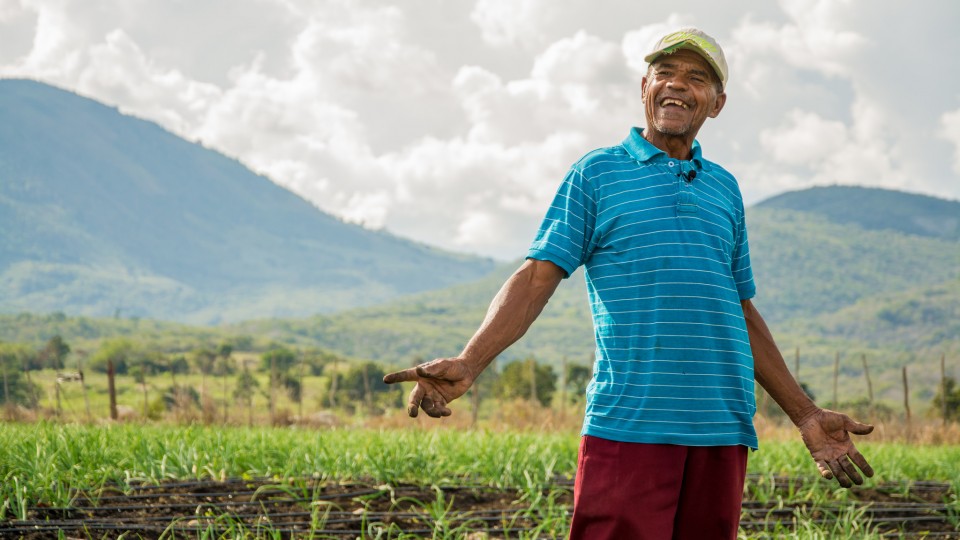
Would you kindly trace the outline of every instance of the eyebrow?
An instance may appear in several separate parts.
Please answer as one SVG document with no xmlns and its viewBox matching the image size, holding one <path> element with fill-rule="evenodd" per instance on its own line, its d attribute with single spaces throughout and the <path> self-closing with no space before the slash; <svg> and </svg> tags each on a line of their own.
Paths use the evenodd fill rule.
<svg viewBox="0 0 960 540">
<path fill-rule="evenodd" d="M 708 78 L 712 78 L 712 74 L 708 71 L 703 69 L 698 68 L 694 68 L 689 70 L 690 73 L 697 75 L 704 76 Z M 656 64 L 655 69 L 662 67 L 670 69 L 678 69 L 678 64 L 670 62 L 661 61 Z"/>
</svg>

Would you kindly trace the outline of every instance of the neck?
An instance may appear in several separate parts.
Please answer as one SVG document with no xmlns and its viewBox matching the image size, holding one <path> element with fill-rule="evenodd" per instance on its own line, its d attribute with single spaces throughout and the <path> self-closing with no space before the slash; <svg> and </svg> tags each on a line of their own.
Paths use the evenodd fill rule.
<svg viewBox="0 0 960 540">
<path fill-rule="evenodd" d="M 691 148 L 696 134 L 684 135 L 669 135 L 648 128 L 643 130 L 642 135 L 645 139 L 659 149 L 665 152 L 670 157 L 675 159 L 686 160 L 690 159 L 692 154 Z"/>
</svg>

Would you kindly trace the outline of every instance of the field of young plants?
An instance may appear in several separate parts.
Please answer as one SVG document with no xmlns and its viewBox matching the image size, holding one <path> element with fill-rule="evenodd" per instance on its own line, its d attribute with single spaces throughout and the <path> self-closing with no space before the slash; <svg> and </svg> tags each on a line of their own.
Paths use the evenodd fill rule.
<svg viewBox="0 0 960 540">
<path fill-rule="evenodd" d="M 424 427 L 416 422 L 406 429 L 350 429 L 252 428 L 116 424 L 104 425 L 5 423 L 0 428 L 0 538 L 395 538 L 563 538 L 567 531 L 578 440 L 576 432 L 498 432 Z M 742 522 L 742 538 L 860 539 L 865 538 L 960 538 L 960 506 L 956 487 L 960 481 L 960 446 L 865 443 L 859 445 L 879 473 L 863 486 L 849 491 L 818 478 L 799 441 L 762 441 L 761 450 L 751 455 Z"/>
</svg>

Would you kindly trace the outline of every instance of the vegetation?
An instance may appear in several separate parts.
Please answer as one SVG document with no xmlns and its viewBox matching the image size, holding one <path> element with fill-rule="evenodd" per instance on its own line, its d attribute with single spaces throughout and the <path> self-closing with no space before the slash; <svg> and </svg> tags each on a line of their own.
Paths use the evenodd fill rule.
<svg viewBox="0 0 960 540">
<path fill-rule="evenodd" d="M 833 222 L 844 224 L 853 224 L 868 230 L 893 231 L 914 235 L 927 236 L 956 241 L 960 239 L 960 202 L 883 189 L 852 186 L 829 186 L 812 188 L 778 195 L 757 204 L 758 208 L 783 209 L 810 212 L 824 217 Z"/>
<path fill-rule="evenodd" d="M 428 486 L 486 486 L 515 489 L 516 496 L 553 521 L 549 537 L 562 537 L 567 526 L 565 506 L 556 506 L 555 489 L 568 490 L 576 467 L 577 433 L 513 432 L 412 428 L 401 430 L 338 429 L 319 431 L 273 428 L 263 429 L 118 425 L 94 426 L 39 424 L 6 424 L 0 435 L 0 522 L 25 518 L 28 508 L 40 505 L 56 508 L 70 507 L 79 490 L 96 490 L 114 485 L 124 491 L 145 483 L 153 485 L 173 481 L 268 478 L 310 498 L 311 492 L 297 488 L 298 479 L 308 478 L 329 483 L 360 481 L 384 489 L 405 484 Z M 813 479 L 813 466 L 800 441 L 765 441 L 748 463 L 747 499 L 755 504 L 771 504 L 773 509 L 802 501 L 802 509 L 777 524 L 780 538 L 881 538 L 862 512 L 863 505 L 851 494 L 874 492 L 879 486 L 899 483 L 906 490 L 916 479 L 951 484 L 945 507 L 955 507 L 956 487 L 960 481 L 960 448 L 953 446 L 908 446 L 900 444 L 860 444 L 878 474 L 854 491 L 837 490 L 832 482 Z M 742 538 L 763 538 L 770 533 L 746 534 Z M 788 478 L 787 491 L 775 487 Z M 442 523 L 444 513 L 430 514 Z"/>
<path fill-rule="evenodd" d="M 0 298 L 5 310 L 64 311 L 93 315 L 156 318 L 206 324 L 264 316 L 297 316 L 383 302 L 401 295 L 468 281 L 484 275 L 493 265 L 488 259 L 448 253 L 378 231 L 343 222 L 232 159 L 167 132 L 155 124 L 124 115 L 113 108 L 39 82 L 3 79 L 0 83 L 0 142 L 5 150 L 0 162 Z"/>
</svg>

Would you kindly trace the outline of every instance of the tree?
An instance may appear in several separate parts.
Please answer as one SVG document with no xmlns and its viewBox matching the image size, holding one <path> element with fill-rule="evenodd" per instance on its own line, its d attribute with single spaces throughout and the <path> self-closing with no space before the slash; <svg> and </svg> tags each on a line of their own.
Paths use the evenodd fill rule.
<svg viewBox="0 0 960 540">
<path fill-rule="evenodd" d="M 202 348 L 194 351 L 193 360 L 194 364 L 201 373 L 201 388 L 200 392 L 201 400 L 201 405 L 205 407 L 206 395 L 206 378 L 213 370 L 216 360 L 218 356 L 216 352 L 208 348 Z"/>
<path fill-rule="evenodd" d="M 123 338 L 118 338 L 105 341 L 92 357 L 90 363 L 90 369 L 104 374 L 107 370 L 107 362 L 112 360 L 114 367 L 115 374 L 126 374 L 135 357 L 139 354 L 134 345 L 130 340 Z"/>
<path fill-rule="evenodd" d="M 531 392 L 531 384 L 535 382 L 536 397 L 538 402 L 545 406 L 550 405 L 556 386 L 556 376 L 552 369 L 549 365 L 537 363 L 533 357 L 529 357 L 524 360 L 512 362 L 506 365 L 500 376 L 497 392 L 497 396 L 503 398 L 530 398 Z M 531 381 L 532 373 L 536 381 Z M 534 366 L 531 371 L 531 362 Z"/>
<path fill-rule="evenodd" d="M 937 392 L 933 399 L 933 414 L 943 415 L 944 410 L 946 413 L 946 420 L 960 420 L 960 388 L 958 388 L 956 380 L 952 377 L 945 377 L 943 385 L 939 387 Z M 944 407 L 944 395 L 946 395 L 946 407 Z"/>
<path fill-rule="evenodd" d="M 296 364 L 297 359 L 297 355 L 294 351 L 282 346 L 275 346 L 268 350 L 261 355 L 261 364 L 263 369 L 269 372 L 275 368 L 278 374 L 285 373 Z"/>
<path fill-rule="evenodd" d="M 28 407 L 35 407 L 39 400 L 39 388 L 27 378 L 24 368 L 35 355 L 34 351 L 25 345 L 9 343 L 0 343 L 0 402 L 7 406 L 18 404 Z"/>
<path fill-rule="evenodd" d="M 382 384 L 382 380 L 386 372 L 383 366 L 375 362 L 368 361 L 352 364 L 339 381 L 339 398 L 346 398 L 346 401 L 357 405 L 364 404 L 372 413 L 375 409 L 382 411 L 385 407 L 397 405 L 400 401 L 401 393 L 399 388 Z"/>
<path fill-rule="evenodd" d="M 255 393 L 259 388 L 259 382 L 250 372 L 245 362 L 243 368 L 239 374 L 234 388 L 233 395 L 235 399 L 243 401 L 247 407 L 248 413 L 248 425 L 252 425 L 253 398 Z"/>
<path fill-rule="evenodd" d="M 67 356 L 71 351 L 69 345 L 64 341 L 60 335 L 55 335 L 46 342 L 44 347 L 38 355 L 42 365 L 57 370 L 65 369 L 65 360 Z"/>
<path fill-rule="evenodd" d="M 234 366 L 231 357 L 233 346 L 228 343 L 221 343 L 217 349 L 217 354 L 218 360 L 216 370 L 222 379 L 223 411 L 223 420 L 226 424 L 228 417 L 228 413 L 227 409 L 228 405 L 227 392 L 227 375 L 232 374 L 234 370 Z"/>
<path fill-rule="evenodd" d="M 575 402 L 584 398 L 586 387 L 592 376 L 592 368 L 586 365 L 574 363 L 567 365 L 566 383 L 570 400 Z"/>
</svg>

